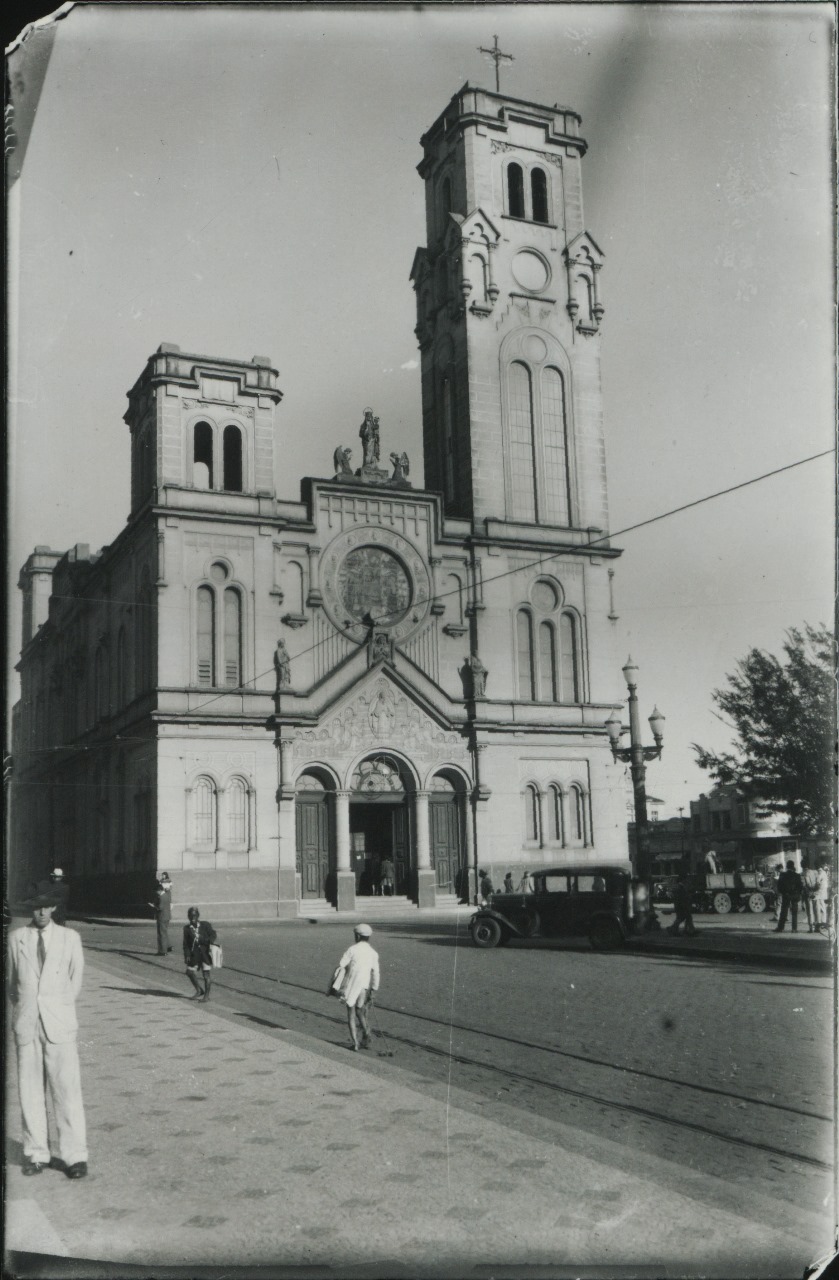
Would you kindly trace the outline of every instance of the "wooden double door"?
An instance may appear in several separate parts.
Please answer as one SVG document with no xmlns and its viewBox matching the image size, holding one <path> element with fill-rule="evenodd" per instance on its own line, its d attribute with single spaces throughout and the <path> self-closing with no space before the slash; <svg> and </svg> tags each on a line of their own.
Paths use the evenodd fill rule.
<svg viewBox="0 0 839 1280">
<path fill-rule="evenodd" d="M 335 894 L 334 875 L 335 870 L 333 829 L 333 807 L 328 792 L 298 795 L 296 802 L 296 828 L 298 868 L 301 874 L 301 894 L 304 899 L 323 898 L 333 899 Z"/>
<path fill-rule="evenodd" d="M 463 807 L 457 794 L 432 795 L 429 804 L 429 829 L 432 863 L 436 876 L 436 886 L 441 892 L 450 893 L 458 892 L 460 888 L 461 873 L 464 865 Z"/>
</svg>

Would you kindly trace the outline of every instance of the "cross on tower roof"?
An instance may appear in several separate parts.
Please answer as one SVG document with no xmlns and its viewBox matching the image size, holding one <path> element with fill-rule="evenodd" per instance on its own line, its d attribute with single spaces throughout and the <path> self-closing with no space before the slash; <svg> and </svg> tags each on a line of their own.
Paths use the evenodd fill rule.
<svg viewBox="0 0 839 1280">
<path fill-rule="evenodd" d="M 500 78 L 499 65 L 502 60 L 514 61 L 514 56 L 501 52 L 498 45 L 498 37 L 496 33 L 494 36 L 494 46 L 491 48 L 479 47 L 479 51 L 486 53 L 492 58 L 495 63 L 496 92 L 500 92 Z"/>
</svg>

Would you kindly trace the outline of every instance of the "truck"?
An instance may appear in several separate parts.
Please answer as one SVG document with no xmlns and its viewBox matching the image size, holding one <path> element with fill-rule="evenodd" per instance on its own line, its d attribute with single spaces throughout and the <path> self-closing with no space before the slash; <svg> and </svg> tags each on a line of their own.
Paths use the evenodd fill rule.
<svg viewBox="0 0 839 1280">
<path fill-rule="evenodd" d="M 752 913 L 759 914 L 774 907 L 777 899 L 777 894 L 772 880 L 754 871 L 744 871 L 731 873 L 707 873 L 691 877 L 692 907 L 695 912 L 706 912 L 726 915 L 733 910 L 745 909 Z"/>
</svg>

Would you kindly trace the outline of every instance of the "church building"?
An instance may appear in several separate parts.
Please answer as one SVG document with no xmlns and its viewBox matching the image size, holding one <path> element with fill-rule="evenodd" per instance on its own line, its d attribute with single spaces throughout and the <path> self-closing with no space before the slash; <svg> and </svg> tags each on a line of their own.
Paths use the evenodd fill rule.
<svg viewBox="0 0 839 1280">
<path fill-rule="evenodd" d="M 323 441 L 323 478 L 304 478 L 297 501 L 277 496 L 283 418 L 278 371 L 269 359 L 205 356 L 161 343 L 130 390 L 125 418 L 131 436 L 131 513 L 115 541 L 94 554 L 82 543 L 63 553 L 37 546 L 20 573 L 24 602 L 21 700 L 15 710 L 12 892 L 60 864 L 74 886 L 74 906 L 128 911 L 147 900 L 155 871 L 170 872 L 178 905 L 195 901 L 210 919 L 284 918 L 353 908 L 368 896 L 391 888 L 395 907 L 448 905 L 474 896 L 478 866 L 499 882 L 541 865 L 628 860 L 623 775 L 613 762 L 606 728 L 618 681 L 607 501 L 600 374 L 602 252 L 583 222 L 581 162 L 586 150 L 577 113 L 464 85 L 421 140 L 428 238 L 412 262 L 421 366 L 425 489 L 413 488 L 409 457 L 388 451 L 387 428 L 369 407 L 347 406 L 354 423 L 343 440 Z"/>
</svg>

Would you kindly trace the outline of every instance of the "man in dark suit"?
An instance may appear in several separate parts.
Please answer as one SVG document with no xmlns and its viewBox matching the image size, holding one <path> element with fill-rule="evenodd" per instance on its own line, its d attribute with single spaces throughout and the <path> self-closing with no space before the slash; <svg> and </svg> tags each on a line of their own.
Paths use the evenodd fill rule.
<svg viewBox="0 0 839 1280">
<path fill-rule="evenodd" d="M 157 880 L 154 903 L 150 903 L 154 911 L 157 934 L 157 955 L 163 956 L 172 951 L 172 947 L 169 943 L 168 931 L 171 918 L 171 882 L 168 873 L 164 871 Z"/>
<path fill-rule="evenodd" d="M 53 922 L 58 899 L 54 892 L 46 892 L 29 901 L 33 917 L 29 924 L 12 932 L 9 937 L 8 960 L 12 1022 L 17 1048 L 19 1093 L 22 1119 L 25 1177 L 41 1173 L 46 1166 L 62 1170 L 70 1180 L 86 1177 L 88 1155 L 76 1036 L 78 1027 L 74 1003 L 81 989 L 84 962 L 80 935 Z M 58 1152 L 51 1156 L 47 1111 L 47 1091 L 55 1124 L 52 1146 Z"/>
<path fill-rule="evenodd" d="M 69 903 L 70 887 L 64 876 L 62 868 L 56 866 L 50 874 L 49 878 L 38 881 L 36 895 L 51 895 L 55 897 L 56 905 L 53 915 L 53 924 L 64 926 L 66 922 Z"/>
<path fill-rule="evenodd" d="M 801 876 L 796 872 L 794 860 L 787 860 L 786 868 L 778 877 L 778 888 L 781 898 L 781 910 L 778 924 L 775 931 L 783 931 L 789 910 L 791 910 L 791 928 L 793 932 L 797 932 L 798 926 L 798 909 L 803 890 L 803 882 Z"/>
</svg>

